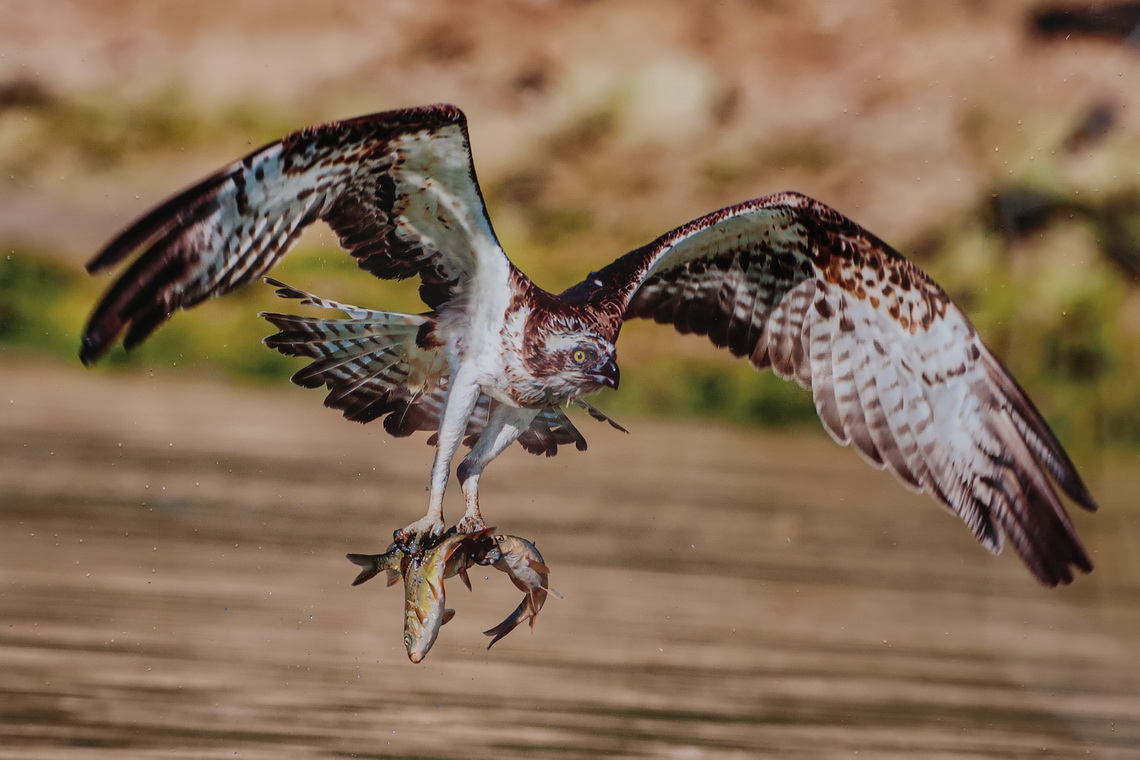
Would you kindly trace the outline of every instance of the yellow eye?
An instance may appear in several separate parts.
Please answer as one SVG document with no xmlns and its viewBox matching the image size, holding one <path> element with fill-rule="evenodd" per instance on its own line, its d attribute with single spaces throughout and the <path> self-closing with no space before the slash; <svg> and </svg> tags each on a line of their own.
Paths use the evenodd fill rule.
<svg viewBox="0 0 1140 760">
<path fill-rule="evenodd" d="M 571 358 L 574 363 L 580 365 L 585 363 L 588 357 L 588 355 L 586 351 L 582 349 L 576 349 L 572 354 Z"/>
</svg>

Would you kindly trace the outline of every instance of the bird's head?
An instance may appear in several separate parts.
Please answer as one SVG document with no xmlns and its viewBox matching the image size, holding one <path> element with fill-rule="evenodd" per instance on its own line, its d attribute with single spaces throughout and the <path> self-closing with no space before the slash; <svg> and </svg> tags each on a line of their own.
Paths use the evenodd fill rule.
<svg viewBox="0 0 1140 760">
<path fill-rule="evenodd" d="M 553 396 L 566 398 L 588 394 L 606 388 L 618 388 L 620 375 L 616 360 L 616 350 L 613 343 L 585 325 L 568 324 L 564 325 L 555 324 L 548 330 L 544 331 L 528 353 L 528 361 L 535 376 L 539 378 Z"/>
</svg>

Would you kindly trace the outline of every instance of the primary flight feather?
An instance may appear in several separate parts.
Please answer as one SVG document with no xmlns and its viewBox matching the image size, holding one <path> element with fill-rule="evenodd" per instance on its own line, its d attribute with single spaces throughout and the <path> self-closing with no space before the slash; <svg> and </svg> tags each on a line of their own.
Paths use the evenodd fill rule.
<svg viewBox="0 0 1140 760">
<path fill-rule="evenodd" d="M 834 439 L 959 515 L 988 550 L 998 552 L 1007 538 L 1040 582 L 1055 586 L 1093 568 L 1052 483 L 1085 509 L 1096 505 L 1065 451 L 1033 404 L 944 291 L 915 265 L 845 216 L 804 195 L 783 192 L 723 209 L 672 230 L 556 295 L 539 288 L 507 259 L 494 234 L 474 173 L 465 116 L 454 106 L 438 105 L 382 113 L 300 130 L 239 160 L 154 209 L 113 239 L 87 266 L 93 274 L 138 254 L 97 305 L 83 336 L 80 358 L 90 365 L 120 338 L 133 347 L 176 312 L 265 276 L 311 222 L 325 221 L 361 268 L 383 279 L 418 278 L 425 314 L 395 314 L 332 302 L 276 282 L 280 295 L 344 313 L 343 319 L 264 314 L 279 331 L 265 342 L 280 351 L 314 360 L 293 378 L 299 385 L 328 388 L 326 403 L 358 422 L 379 419 L 393 436 L 431 430 L 435 453 L 426 515 L 395 534 L 409 549 L 443 529 L 442 499 L 455 453 L 462 441 L 472 448 L 457 468 L 467 508 L 457 527 L 467 533 L 484 528 L 478 500 L 478 478 L 487 464 L 516 440 L 531 453 L 553 455 L 565 443 L 584 450 L 585 440 L 562 409 L 572 402 L 607 420 L 581 397 L 619 384 L 615 342 L 626 319 L 645 318 L 708 337 L 716 345 L 811 390 L 823 425 Z"/>
</svg>

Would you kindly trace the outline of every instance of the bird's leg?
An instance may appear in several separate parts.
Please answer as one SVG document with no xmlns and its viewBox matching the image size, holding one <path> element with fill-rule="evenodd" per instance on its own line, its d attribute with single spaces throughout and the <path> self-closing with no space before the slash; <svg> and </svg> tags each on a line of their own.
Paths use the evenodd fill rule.
<svg viewBox="0 0 1140 760">
<path fill-rule="evenodd" d="M 466 511 L 456 526 L 457 531 L 463 533 L 475 532 L 485 527 L 478 504 L 478 485 L 481 474 L 485 466 L 519 438 L 538 414 L 538 410 L 518 408 L 499 403 L 494 407 L 487 424 L 473 448 L 456 469 L 463 491 Z"/>
<path fill-rule="evenodd" d="M 436 452 L 431 473 L 429 504 L 426 514 L 418 520 L 394 532 L 393 539 L 397 546 L 407 553 L 414 554 L 423 548 L 425 539 L 439 536 L 444 532 L 443 509 L 443 499 L 449 475 L 450 464 L 466 429 L 468 421 L 480 394 L 480 389 L 470 373 L 461 369 L 453 375 L 439 423 Z"/>
</svg>

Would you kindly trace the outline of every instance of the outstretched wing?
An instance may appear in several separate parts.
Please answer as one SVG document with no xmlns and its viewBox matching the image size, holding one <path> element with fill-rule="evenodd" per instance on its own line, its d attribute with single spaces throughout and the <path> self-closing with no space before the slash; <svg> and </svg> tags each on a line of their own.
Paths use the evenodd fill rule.
<svg viewBox="0 0 1140 760">
<path fill-rule="evenodd" d="M 137 251 L 142 252 L 104 295 L 85 329 L 80 356 L 86 364 L 97 360 L 126 329 L 125 347 L 136 345 L 178 310 L 231 291 L 269 271 L 290 248 L 305 227 L 319 219 L 326 221 L 362 268 L 384 279 L 401 279 L 419 274 L 421 296 L 432 309 L 452 298 L 478 267 L 494 267 L 506 281 L 507 262 L 491 228 L 474 173 L 465 116 L 454 106 L 437 105 L 383 113 L 303 129 L 246 156 L 152 210 L 117 236 L 87 266 L 92 274 L 113 266 Z"/>
<path fill-rule="evenodd" d="M 811 390 L 819 416 L 831 436 L 842 445 L 853 444 L 869 463 L 891 471 L 911 488 L 927 493 L 964 519 L 980 541 L 994 553 L 1000 551 L 1005 534 L 1034 574 L 1048 586 L 1072 581 L 1072 566 L 1086 572 L 1093 568 L 1046 474 L 1082 507 L 1095 510 L 1095 503 L 1059 442 L 1017 382 L 985 346 L 965 316 L 925 273 L 866 230 L 832 209 L 802 195 L 785 192 L 727 208 L 691 222 L 622 257 L 566 294 L 603 306 L 608 313 L 672 324 L 679 332 L 702 334 L 759 369 L 769 368 Z"/>
</svg>

